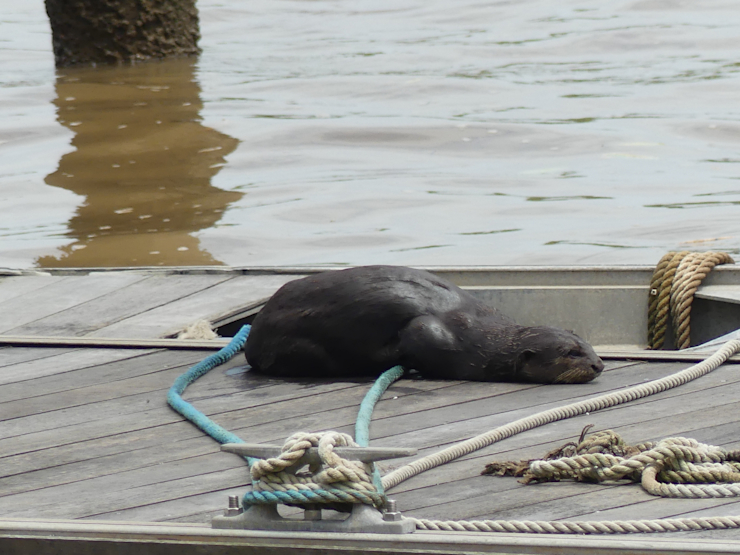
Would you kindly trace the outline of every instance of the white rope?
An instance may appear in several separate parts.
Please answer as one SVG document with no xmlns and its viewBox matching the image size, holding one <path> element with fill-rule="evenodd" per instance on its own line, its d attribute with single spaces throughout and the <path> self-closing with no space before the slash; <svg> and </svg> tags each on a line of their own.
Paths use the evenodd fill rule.
<svg viewBox="0 0 740 555">
<path fill-rule="evenodd" d="M 642 398 L 680 386 L 709 373 L 721 365 L 731 356 L 740 351 L 740 340 L 730 340 L 706 360 L 669 376 L 630 388 L 548 410 L 518 420 L 467 440 L 399 468 L 383 477 L 382 484 L 386 491 L 414 476 L 522 432 L 553 422 L 596 411 Z M 641 521 L 574 522 L 570 521 L 547 522 L 515 521 L 445 521 L 414 519 L 418 529 L 428 530 L 502 532 L 605 534 L 612 533 L 659 532 L 735 528 L 740 527 L 740 517 L 716 517 L 693 519 L 669 519 Z"/>
<path fill-rule="evenodd" d="M 723 517 L 614 521 L 505 521 L 493 520 L 471 521 L 443 521 L 412 518 L 419 530 L 441 531 L 527 533 L 570 534 L 614 534 L 672 532 L 740 528 L 740 517 Z"/>
<path fill-rule="evenodd" d="M 740 340 L 731 340 L 710 357 L 703 361 L 686 369 L 669 376 L 630 388 L 548 410 L 518 420 L 467 440 L 399 468 L 383 477 L 382 484 L 386 491 L 409 478 L 517 434 L 549 423 L 596 411 L 645 397 L 683 385 L 714 370 L 740 350 Z"/>
<path fill-rule="evenodd" d="M 656 496 L 679 498 L 715 498 L 740 496 L 740 463 L 730 459 L 738 457 L 736 452 L 729 452 L 719 447 L 704 444 L 688 438 L 677 437 L 663 439 L 654 446 L 627 457 L 617 456 L 607 453 L 588 453 L 549 460 L 533 460 L 524 475 L 527 482 L 533 479 L 539 481 L 585 478 L 602 482 L 627 478 L 639 481 L 647 492 Z M 622 439 L 612 431 L 598 433 L 602 437 L 607 433 L 611 433 L 617 442 L 622 443 Z M 589 437 L 579 447 L 588 448 Z"/>
<path fill-rule="evenodd" d="M 283 491 L 294 489 L 314 489 L 331 485 L 337 487 L 343 485 L 355 490 L 374 492 L 375 488 L 372 482 L 372 468 L 370 464 L 341 458 L 334 451 L 335 447 L 358 446 L 348 434 L 330 431 L 317 433 L 296 432 L 285 441 L 281 454 L 278 457 L 255 461 L 251 468 L 252 479 L 262 490 Z M 296 476 L 295 472 L 305 451 L 316 446 L 322 463 L 313 468 L 311 476 Z"/>
</svg>

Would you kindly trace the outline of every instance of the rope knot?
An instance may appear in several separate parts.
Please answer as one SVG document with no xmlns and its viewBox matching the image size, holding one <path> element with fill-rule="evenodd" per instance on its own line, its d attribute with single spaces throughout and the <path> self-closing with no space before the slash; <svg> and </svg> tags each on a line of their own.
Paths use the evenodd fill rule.
<svg viewBox="0 0 740 555">
<path fill-rule="evenodd" d="M 328 504 L 327 508 L 334 508 L 345 511 L 347 503 L 364 503 L 380 508 L 385 505 L 385 497 L 377 491 L 372 481 L 373 466 L 367 463 L 345 459 L 335 453 L 335 447 L 356 447 L 360 446 L 347 434 L 331 431 L 317 433 L 297 432 L 286 440 L 278 457 L 255 461 L 251 468 L 253 491 L 245 496 L 244 504 L 265 503 L 269 504 L 277 502 L 295 506 L 304 506 L 308 504 Z M 306 462 L 307 450 L 316 447 L 320 461 Z M 308 463 L 308 472 L 301 471 Z"/>
<path fill-rule="evenodd" d="M 649 494 L 665 497 L 683 497 L 696 498 L 740 496 L 740 463 L 735 460 L 735 453 L 688 438 L 677 437 L 667 438 L 655 444 L 645 443 L 634 446 L 627 445 L 618 434 L 610 430 L 595 433 L 583 439 L 588 426 L 584 430 L 578 443 L 570 443 L 547 454 L 542 460 L 522 461 L 515 463 L 494 463 L 486 466 L 485 474 L 512 474 L 509 469 L 518 469 L 523 483 L 566 480 L 599 482 L 627 479 L 640 483 Z"/>
</svg>

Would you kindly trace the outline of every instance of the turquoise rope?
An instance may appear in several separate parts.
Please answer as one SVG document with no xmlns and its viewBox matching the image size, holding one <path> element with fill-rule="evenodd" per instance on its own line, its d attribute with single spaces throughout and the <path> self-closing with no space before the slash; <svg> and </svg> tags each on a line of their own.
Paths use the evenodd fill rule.
<svg viewBox="0 0 740 555">
<path fill-rule="evenodd" d="M 245 324 L 226 347 L 209 356 L 176 379 L 167 396 L 167 402 L 173 409 L 221 444 L 230 443 L 244 443 L 242 439 L 218 425 L 181 398 L 187 387 L 214 368 L 230 360 L 241 350 L 246 342 L 251 326 Z M 250 467 L 256 459 L 245 457 Z"/>
<path fill-rule="evenodd" d="M 245 324 L 227 346 L 198 363 L 176 379 L 167 396 L 167 402 L 173 409 L 221 444 L 230 443 L 243 443 L 242 439 L 220 426 L 182 399 L 182 395 L 187 387 L 214 368 L 223 364 L 235 356 L 245 345 L 251 326 Z M 359 408 L 355 429 L 355 440 L 360 446 L 367 447 L 369 443 L 369 427 L 374 407 L 389 386 L 402 376 L 404 371 L 401 366 L 395 366 L 382 374 L 365 396 Z M 244 495 L 243 506 L 259 503 L 283 503 L 288 504 L 321 502 L 327 494 L 345 495 L 336 491 L 314 490 L 314 492 L 249 492 Z M 373 475 L 373 482 L 377 490 L 373 495 L 367 492 L 377 506 L 382 506 L 386 502 L 379 473 L 376 468 Z M 257 459 L 244 456 L 250 467 Z M 347 501 L 351 501 L 351 497 L 347 497 Z"/>
<path fill-rule="evenodd" d="M 378 508 L 385 506 L 386 502 L 385 496 L 377 492 L 363 492 L 355 491 L 353 495 L 338 488 L 326 489 L 319 488 L 308 490 L 264 491 L 249 491 L 243 497 L 241 504 L 245 507 L 258 504 L 275 504 L 279 503 L 300 506 L 304 504 L 343 503 L 356 503 L 359 499 L 364 503 L 373 505 Z"/>
<path fill-rule="evenodd" d="M 372 387 L 366 394 L 361 404 L 359 409 L 355 427 L 355 442 L 362 447 L 369 447 L 369 428 L 373 411 L 377 402 L 389 387 L 403 375 L 404 369 L 400 366 L 395 366 L 382 374 L 376 381 Z M 379 472 L 376 467 L 373 473 L 373 482 L 379 494 L 384 495 L 384 491 Z"/>
</svg>

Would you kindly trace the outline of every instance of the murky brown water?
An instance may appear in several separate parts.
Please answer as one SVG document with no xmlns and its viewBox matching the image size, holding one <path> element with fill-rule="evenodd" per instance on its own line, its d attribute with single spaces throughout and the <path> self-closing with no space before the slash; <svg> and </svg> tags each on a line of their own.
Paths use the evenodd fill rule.
<svg viewBox="0 0 740 555">
<path fill-rule="evenodd" d="M 218 264 L 209 253 L 201 249 L 193 233 L 213 226 L 230 204 L 240 199 L 244 194 L 212 187 L 211 181 L 237 146 L 238 140 L 200 124 L 200 89 L 194 74 L 194 60 L 183 59 L 164 63 L 150 63 L 132 67 L 65 69 L 57 73 L 55 104 L 59 122 L 74 133 L 70 144 L 75 149 L 61 157 L 58 169 L 45 178 L 46 184 L 74 192 L 85 199 L 69 222 L 66 235 L 76 241 L 60 248 L 61 254 L 40 257 L 37 262 L 41 267 L 88 266 Z"/>
<path fill-rule="evenodd" d="M 232 2 L 199 1 L 204 52 L 199 60 L 179 60 L 128 67 L 54 71 L 43 1 L 31 0 L 0 17 L 0 266 L 265 265 L 392 263 L 419 264 L 570 264 L 655 262 L 664 251 L 678 248 L 719 249 L 740 253 L 740 124 L 738 114 L 740 23 L 736 5 L 727 2 L 619 1 L 605 4 L 580 1 L 449 2 Z"/>
</svg>

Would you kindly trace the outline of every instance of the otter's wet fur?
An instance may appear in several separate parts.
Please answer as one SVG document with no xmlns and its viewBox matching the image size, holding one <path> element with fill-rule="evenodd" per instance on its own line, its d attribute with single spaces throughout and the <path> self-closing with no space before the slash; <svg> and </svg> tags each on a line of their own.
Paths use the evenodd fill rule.
<svg viewBox="0 0 740 555">
<path fill-rule="evenodd" d="M 245 348 L 246 358 L 255 371 L 275 376 L 348 377 L 379 374 L 396 364 L 418 371 L 423 378 L 485 381 L 508 381 L 546 383 L 582 383 L 590 381 L 601 373 L 604 364 L 588 344 L 571 332 L 547 326 L 520 326 L 494 308 L 488 306 L 453 284 L 429 272 L 398 266 L 365 266 L 345 270 L 325 272 L 290 282 L 277 291 L 255 318 Z"/>
</svg>

